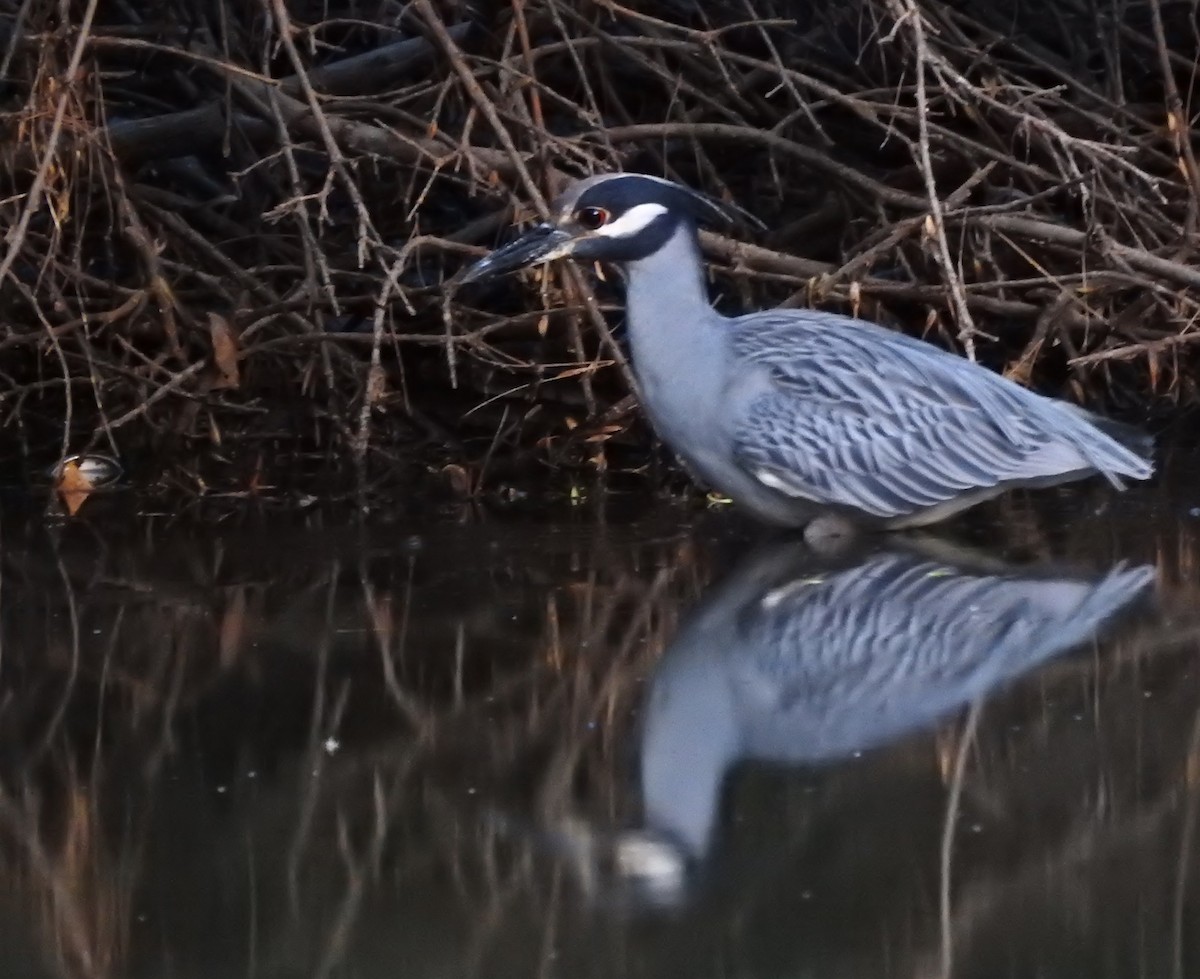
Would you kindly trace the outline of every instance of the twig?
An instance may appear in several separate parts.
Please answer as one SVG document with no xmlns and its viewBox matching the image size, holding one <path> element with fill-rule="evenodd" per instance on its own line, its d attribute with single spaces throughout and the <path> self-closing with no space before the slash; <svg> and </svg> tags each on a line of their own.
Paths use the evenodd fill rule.
<svg viewBox="0 0 1200 979">
<path fill-rule="evenodd" d="M 928 199 L 930 217 L 939 261 L 951 296 L 959 327 L 958 339 L 963 342 L 968 359 L 976 361 L 975 340 L 976 328 L 966 301 L 960 274 L 951 257 L 943 213 L 930 154 L 929 109 L 926 87 L 926 73 L 929 63 L 929 53 L 926 41 L 924 17 L 913 0 L 889 0 L 897 18 L 897 22 L 906 21 L 915 41 L 917 63 L 915 69 L 919 137 L 917 141 L 920 168 Z"/>
<path fill-rule="evenodd" d="M 37 210 L 41 208 L 46 181 L 58 150 L 68 105 L 75 96 L 75 86 L 87 41 L 98 5 L 98 0 L 88 0 L 67 68 L 61 81 L 62 91 L 58 99 L 49 135 L 31 187 L 27 193 L 25 204 L 17 221 L 4 237 L 9 246 L 0 264 L 0 283 L 6 280 L 23 245 L 30 221 Z"/>
</svg>

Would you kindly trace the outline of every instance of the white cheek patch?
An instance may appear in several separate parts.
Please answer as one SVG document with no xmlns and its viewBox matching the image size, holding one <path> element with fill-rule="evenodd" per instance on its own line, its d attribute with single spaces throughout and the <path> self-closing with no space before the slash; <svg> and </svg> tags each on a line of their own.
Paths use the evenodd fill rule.
<svg viewBox="0 0 1200 979">
<path fill-rule="evenodd" d="M 637 205 L 631 208 L 615 221 L 596 230 L 595 235 L 611 238 L 621 238 L 635 235 L 644 229 L 659 216 L 667 213 L 667 208 L 660 204 L 654 203 L 647 203 Z"/>
</svg>

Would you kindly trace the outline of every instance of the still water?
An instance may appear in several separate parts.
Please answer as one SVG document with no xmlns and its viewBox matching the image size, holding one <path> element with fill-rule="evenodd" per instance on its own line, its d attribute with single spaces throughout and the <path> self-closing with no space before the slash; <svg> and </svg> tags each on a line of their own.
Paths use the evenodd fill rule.
<svg viewBox="0 0 1200 979">
<path fill-rule="evenodd" d="M 1197 812 L 1200 795 L 1200 458 L 1171 458 L 1157 484 L 1116 496 L 1102 485 L 1003 500 L 953 528 L 953 539 L 876 541 L 824 556 L 751 527 L 727 512 L 597 502 L 541 518 L 464 512 L 349 530 L 326 518 L 243 517 L 207 524 L 187 515 L 129 515 L 99 498 L 67 526 L 9 512 L 0 527 L 0 976 L 9 977 L 885 977 L 1180 977 L 1200 975 Z"/>
</svg>

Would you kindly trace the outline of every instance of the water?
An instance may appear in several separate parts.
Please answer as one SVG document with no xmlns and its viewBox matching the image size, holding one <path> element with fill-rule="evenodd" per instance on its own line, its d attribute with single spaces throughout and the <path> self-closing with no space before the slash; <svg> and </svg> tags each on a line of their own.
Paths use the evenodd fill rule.
<svg viewBox="0 0 1200 979">
<path fill-rule="evenodd" d="M 128 517 L 118 501 L 90 500 L 83 520 L 56 529 L 10 513 L 0 528 L 0 975 L 7 977 L 427 977 L 1188 976 L 1200 973 L 1196 840 L 1200 776 L 1200 464 L 1173 458 L 1158 485 L 1115 496 L 1102 485 L 1003 501 L 958 526 L 956 543 L 864 548 L 824 557 L 765 535 L 722 510 L 703 514 L 634 503 L 490 520 L 469 512 L 354 531 L 325 518 L 239 518 L 212 525 L 173 515 Z"/>
</svg>

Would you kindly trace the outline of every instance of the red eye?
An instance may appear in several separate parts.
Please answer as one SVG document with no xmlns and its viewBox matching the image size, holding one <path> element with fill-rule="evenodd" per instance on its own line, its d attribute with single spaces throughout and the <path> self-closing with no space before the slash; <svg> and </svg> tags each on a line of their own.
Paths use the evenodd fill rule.
<svg viewBox="0 0 1200 979">
<path fill-rule="evenodd" d="M 590 206 L 579 209 L 574 216 L 577 223 L 587 230 L 596 230 L 606 224 L 611 218 L 610 212 L 600 207 Z"/>
</svg>

